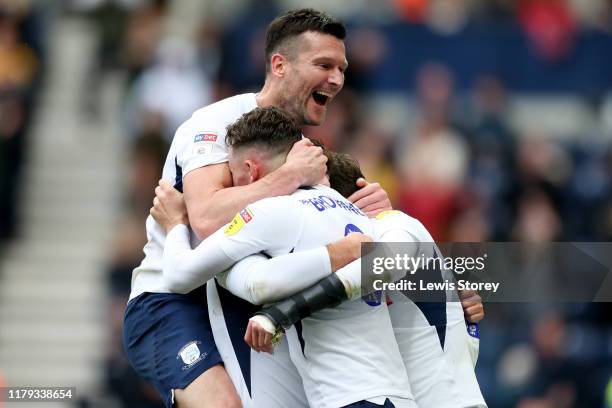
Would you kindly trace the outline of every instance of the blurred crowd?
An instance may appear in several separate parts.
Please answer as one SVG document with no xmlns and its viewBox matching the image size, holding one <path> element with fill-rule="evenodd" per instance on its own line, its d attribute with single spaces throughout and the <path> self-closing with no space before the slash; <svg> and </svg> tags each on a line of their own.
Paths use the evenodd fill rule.
<svg viewBox="0 0 612 408">
<path fill-rule="evenodd" d="M 0 245 L 15 235 L 17 224 L 18 187 L 22 180 L 22 171 L 28 138 L 28 131 L 44 71 L 44 53 L 45 49 L 44 38 L 44 12 L 23 2 L 0 1 L 0 215 Z"/>
<path fill-rule="evenodd" d="M 458 38 L 468 27 L 481 26 L 503 45 L 507 27 L 519 33 L 534 62 L 554 71 L 581 57 L 586 33 L 598 32 L 604 48 L 612 50 L 612 0 L 427 0 L 359 1 L 339 0 L 328 9 L 348 23 L 347 55 L 349 62 L 345 87 L 330 107 L 324 126 L 306 129 L 306 135 L 321 140 L 331 149 L 347 152 L 357 158 L 368 178 L 383 184 L 395 206 L 423 222 L 437 241 L 453 242 L 505 241 L 612 241 L 612 132 L 607 95 L 612 84 L 608 70 L 600 89 L 580 93 L 568 85 L 571 94 L 593 118 L 575 134 L 556 135 L 539 129 L 525 131 L 512 120 L 509 107 L 521 89 L 510 88 L 507 71 L 496 71 L 493 64 L 470 53 L 470 63 L 484 67 L 467 79 L 461 64 L 469 52 Z M 168 36 L 166 24 L 173 3 L 167 0 L 82 0 L 63 10 L 88 19 L 98 35 L 97 49 L 83 94 L 82 114 L 94 121 L 100 113 L 97 89 L 107 73 L 121 71 L 126 77 L 120 118 L 131 150 L 128 181 L 109 265 L 109 283 L 114 299 L 110 318 L 114 343 L 106 363 L 106 388 L 128 407 L 160 407 L 156 392 L 133 373 L 121 352 L 121 325 L 132 269 L 140 263 L 146 239 L 144 225 L 173 131 L 199 107 L 233 94 L 258 90 L 264 81 L 263 30 L 277 13 L 287 7 L 304 6 L 300 1 L 246 1 L 222 19 L 206 14 L 189 39 Z M 552 305 L 486 304 L 487 315 L 481 329 L 481 354 L 477 369 L 482 390 L 491 407 L 549 408 L 578 407 L 611 407 L 612 380 L 611 320 L 604 303 Z M 7 239 L 15 230 L 16 193 L 31 116 L 44 69 L 44 50 L 35 8 L 2 7 L 0 3 L 0 235 Z M 396 45 L 420 40 L 389 29 L 397 26 L 422 29 L 444 42 L 457 61 L 425 60 L 410 70 L 415 73 L 398 79 L 395 92 L 376 88 L 378 69 Z M 530 61 L 514 61 L 517 67 Z"/>
</svg>

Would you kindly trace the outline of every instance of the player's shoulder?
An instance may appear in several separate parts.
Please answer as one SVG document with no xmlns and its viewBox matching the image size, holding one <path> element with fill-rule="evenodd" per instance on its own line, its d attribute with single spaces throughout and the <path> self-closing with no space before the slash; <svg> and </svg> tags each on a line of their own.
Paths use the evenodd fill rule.
<svg viewBox="0 0 612 408">
<path fill-rule="evenodd" d="M 234 96 L 221 100 L 196 110 L 191 116 L 178 127 L 177 134 L 184 132 L 190 133 L 194 131 L 209 130 L 224 133 L 227 125 L 235 121 L 243 114 L 255 108 L 256 104 L 255 94 L 249 93 Z"/>
<path fill-rule="evenodd" d="M 191 122 L 191 124 L 197 124 L 203 121 L 209 121 L 213 120 L 217 122 L 232 122 L 244 113 L 248 112 L 256 107 L 256 103 L 255 94 L 251 93 L 245 93 L 226 98 L 196 110 L 187 122 Z"/>
<path fill-rule="evenodd" d="M 233 235 L 244 225 L 249 225 L 244 230 L 255 235 L 264 230 L 272 239 L 286 238 L 290 237 L 298 229 L 294 228 L 302 223 L 301 211 L 293 200 L 286 196 L 276 196 L 262 199 L 248 205 L 236 215 L 233 221 L 227 226 L 225 231 L 226 235 Z M 232 226 L 234 224 L 239 227 Z"/>
<path fill-rule="evenodd" d="M 407 222 L 419 222 L 419 221 L 405 213 L 401 211 L 397 210 L 387 210 L 383 211 L 376 215 L 375 220 L 380 223 L 385 222 L 393 221 L 394 222 L 400 221 Z"/>
<path fill-rule="evenodd" d="M 296 208 L 295 201 L 291 196 L 285 195 L 280 196 L 269 197 L 261 199 L 247 206 L 259 212 L 264 212 L 273 214 L 277 213 L 279 216 L 285 213 L 290 212 Z"/>
<path fill-rule="evenodd" d="M 185 145 L 193 142 L 212 143 L 223 143 L 227 126 L 235 121 L 243 114 L 255 108 L 256 104 L 255 94 L 242 94 L 227 98 L 201 108 L 194 112 L 191 117 L 181 124 L 177 130 L 174 137 L 173 144 Z"/>
<path fill-rule="evenodd" d="M 394 229 L 402 229 L 407 231 L 416 237 L 421 241 L 430 241 L 432 240 L 431 236 L 422 223 L 417 219 L 399 210 L 388 210 L 380 213 L 375 217 L 374 222 L 375 226 L 379 229 L 393 228 Z"/>
</svg>

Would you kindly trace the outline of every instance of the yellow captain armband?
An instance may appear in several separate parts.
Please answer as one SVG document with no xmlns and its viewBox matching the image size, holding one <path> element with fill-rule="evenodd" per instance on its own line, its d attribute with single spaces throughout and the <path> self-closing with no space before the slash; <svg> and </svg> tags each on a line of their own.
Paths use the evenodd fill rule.
<svg viewBox="0 0 612 408">
<path fill-rule="evenodd" d="M 224 230 L 224 234 L 227 236 L 231 236 L 236 234 L 248 223 L 253 219 L 253 215 L 251 211 L 246 208 L 237 213 L 236 215 L 230 223 L 226 227 Z"/>
<path fill-rule="evenodd" d="M 401 214 L 401 211 L 395 210 L 387 210 L 378 214 L 375 218 L 378 219 L 382 219 L 386 217 L 387 216 L 395 214 Z"/>
</svg>

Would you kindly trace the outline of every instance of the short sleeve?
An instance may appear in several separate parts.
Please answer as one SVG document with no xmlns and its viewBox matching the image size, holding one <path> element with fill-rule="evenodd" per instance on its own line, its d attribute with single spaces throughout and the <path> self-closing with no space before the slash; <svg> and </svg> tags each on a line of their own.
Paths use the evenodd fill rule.
<svg viewBox="0 0 612 408">
<path fill-rule="evenodd" d="M 228 149 L 225 143 L 225 129 L 222 123 L 215 124 L 212 119 L 210 125 L 204 123 L 199 126 L 195 126 L 192 122 L 188 121 L 179 128 L 176 133 L 175 138 L 180 138 L 181 142 L 180 148 L 177 151 L 177 162 L 182 169 L 184 175 L 196 169 L 210 165 L 227 162 L 229 157 Z"/>
</svg>

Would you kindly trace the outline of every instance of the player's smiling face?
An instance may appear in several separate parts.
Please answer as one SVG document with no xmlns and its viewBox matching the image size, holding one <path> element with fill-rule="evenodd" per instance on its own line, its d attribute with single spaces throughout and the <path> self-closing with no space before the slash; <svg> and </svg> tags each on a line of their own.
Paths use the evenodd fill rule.
<svg viewBox="0 0 612 408">
<path fill-rule="evenodd" d="M 287 70 L 282 82 L 282 89 L 283 101 L 280 106 L 288 111 L 298 120 L 300 125 L 320 125 L 325 119 L 328 105 L 338 92 L 342 89 L 344 82 L 344 72 L 347 66 L 344 43 L 339 39 L 331 35 L 308 31 L 301 34 L 294 44 L 299 49 L 293 50 L 295 54 L 288 59 Z"/>
</svg>

